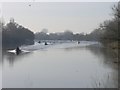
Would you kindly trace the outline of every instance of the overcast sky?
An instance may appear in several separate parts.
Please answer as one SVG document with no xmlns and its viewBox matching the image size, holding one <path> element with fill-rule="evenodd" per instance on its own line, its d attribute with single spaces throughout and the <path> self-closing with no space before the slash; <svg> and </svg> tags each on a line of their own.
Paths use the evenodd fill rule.
<svg viewBox="0 0 120 90">
<path fill-rule="evenodd" d="M 23 25 L 23 26 L 28 28 L 34 32 L 36 32 L 40 31 L 44 28 L 48 29 L 49 32 L 61 32 L 65 30 L 70 30 L 76 33 L 79 32 L 83 32 L 88 33 L 90 32 L 99 26 L 100 23 L 107 19 L 111 19 L 112 17 L 111 13 L 112 13 L 111 7 L 116 3 L 114 2 L 93 2 L 34 2 L 36 3 L 28 2 L 30 3 L 25 2 L 21 3 L 22 2 L 16 2 L 10 3 L 6 2 L 8 3 L 2 3 L 2 9 L 4 20 L 7 23 L 12 16 L 18 24 Z"/>
</svg>

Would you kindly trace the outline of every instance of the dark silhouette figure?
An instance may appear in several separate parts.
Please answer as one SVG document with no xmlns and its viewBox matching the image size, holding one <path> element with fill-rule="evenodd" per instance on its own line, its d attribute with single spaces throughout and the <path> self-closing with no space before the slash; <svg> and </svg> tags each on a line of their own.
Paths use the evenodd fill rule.
<svg viewBox="0 0 120 90">
<path fill-rule="evenodd" d="M 48 45 L 46 41 L 45 44 L 46 45 Z"/>
<path fill-rule="evenodd" d="M 80 44 L 80 41 L 78 41 L 78 44 Z"/>
<path fill-rule="evenodd" d="M 21 52 L 21 51 L 18 46 L 16 49 L 16 53 L 18 56 Z"/>
<path fill-rule="evenodd" d="M 29 4 L 29 7 L 31 7 L 31 4 Z"/>
<path fill-rule="evenodd" d="M 37 42 L 40 43 L 41 43 L 41 41 Z"/>
</svg>

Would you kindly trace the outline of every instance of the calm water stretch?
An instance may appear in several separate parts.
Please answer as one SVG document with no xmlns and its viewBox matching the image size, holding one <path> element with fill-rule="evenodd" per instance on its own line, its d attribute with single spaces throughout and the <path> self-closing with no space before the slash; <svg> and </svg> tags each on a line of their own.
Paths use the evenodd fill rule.
<svg viewBox="0 0 120 90">
<path fill-rule="evenodd" d="M 3 53 L 3 59 L 0 63 L 1 63 L 3 69 L 2 74 L 2 87 L 5 88 L 97 88 L 101 87 L 106 88 L 112 88 L 117 87 L 118 83 L 117 84 L 118 74 L 117 64 L 114 64 L 113 61 L 115 58 L 113 54 L 109 51 L 103 48 L 102 49 L 98 42 L 90 42 L 82 41 L 79 45 L 77 42 L 69 41 L 57 41 L 53 42 L 47 43 L 50 44 L 45 46 L 42 42 L 40 44 L 36 42 L 35 45 L 26 46 L 22 46 L 21 49 L 25 50 L 25 52 L 18 55 L 14 54 L 14 52 L 12 52 L 8 51 Z"/>
</svg>

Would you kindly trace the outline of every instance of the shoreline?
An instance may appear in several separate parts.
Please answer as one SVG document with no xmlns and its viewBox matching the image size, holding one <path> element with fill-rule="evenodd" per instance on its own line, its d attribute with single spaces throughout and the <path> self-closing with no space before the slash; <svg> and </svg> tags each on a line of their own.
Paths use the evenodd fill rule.
<svg viewBox="0 0 120 90">
<path fill-rule="evenodd" d="M 89 48 L 95 48 L 100 49 L 101 48 L 107 50 L 108 52 L 112 52 L 114 56 L 114 59 L 113 63 L 118 64 L 120 63 L 119 57 L 120 58 L 119 52 L 120 48 L 120 42 L 118 47 L 118 43 L 114 42 L 111 43 L 105 44 L 101 43 L 97 44 L 95 44 L 87 46 Z"/>
</svg>

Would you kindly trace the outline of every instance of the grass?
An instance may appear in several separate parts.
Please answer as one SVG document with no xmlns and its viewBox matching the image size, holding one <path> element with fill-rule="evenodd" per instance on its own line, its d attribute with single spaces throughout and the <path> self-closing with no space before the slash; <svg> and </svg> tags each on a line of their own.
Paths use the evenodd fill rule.
<svg viewBox="0 0 120 90">
<path fill-rule="evenodd" d="M 103 44 L 105 47 L 106 48 L 112 51 L 117 57 L 114 59 L 117 59 L 113 62 L 115 63 L 120 63 L 119 59 L 117 58 L 120 58 L 119 52 L 120 48 L 120 41 L 112 41 L 108 42 L 104 42 Z"/>
</svg>

